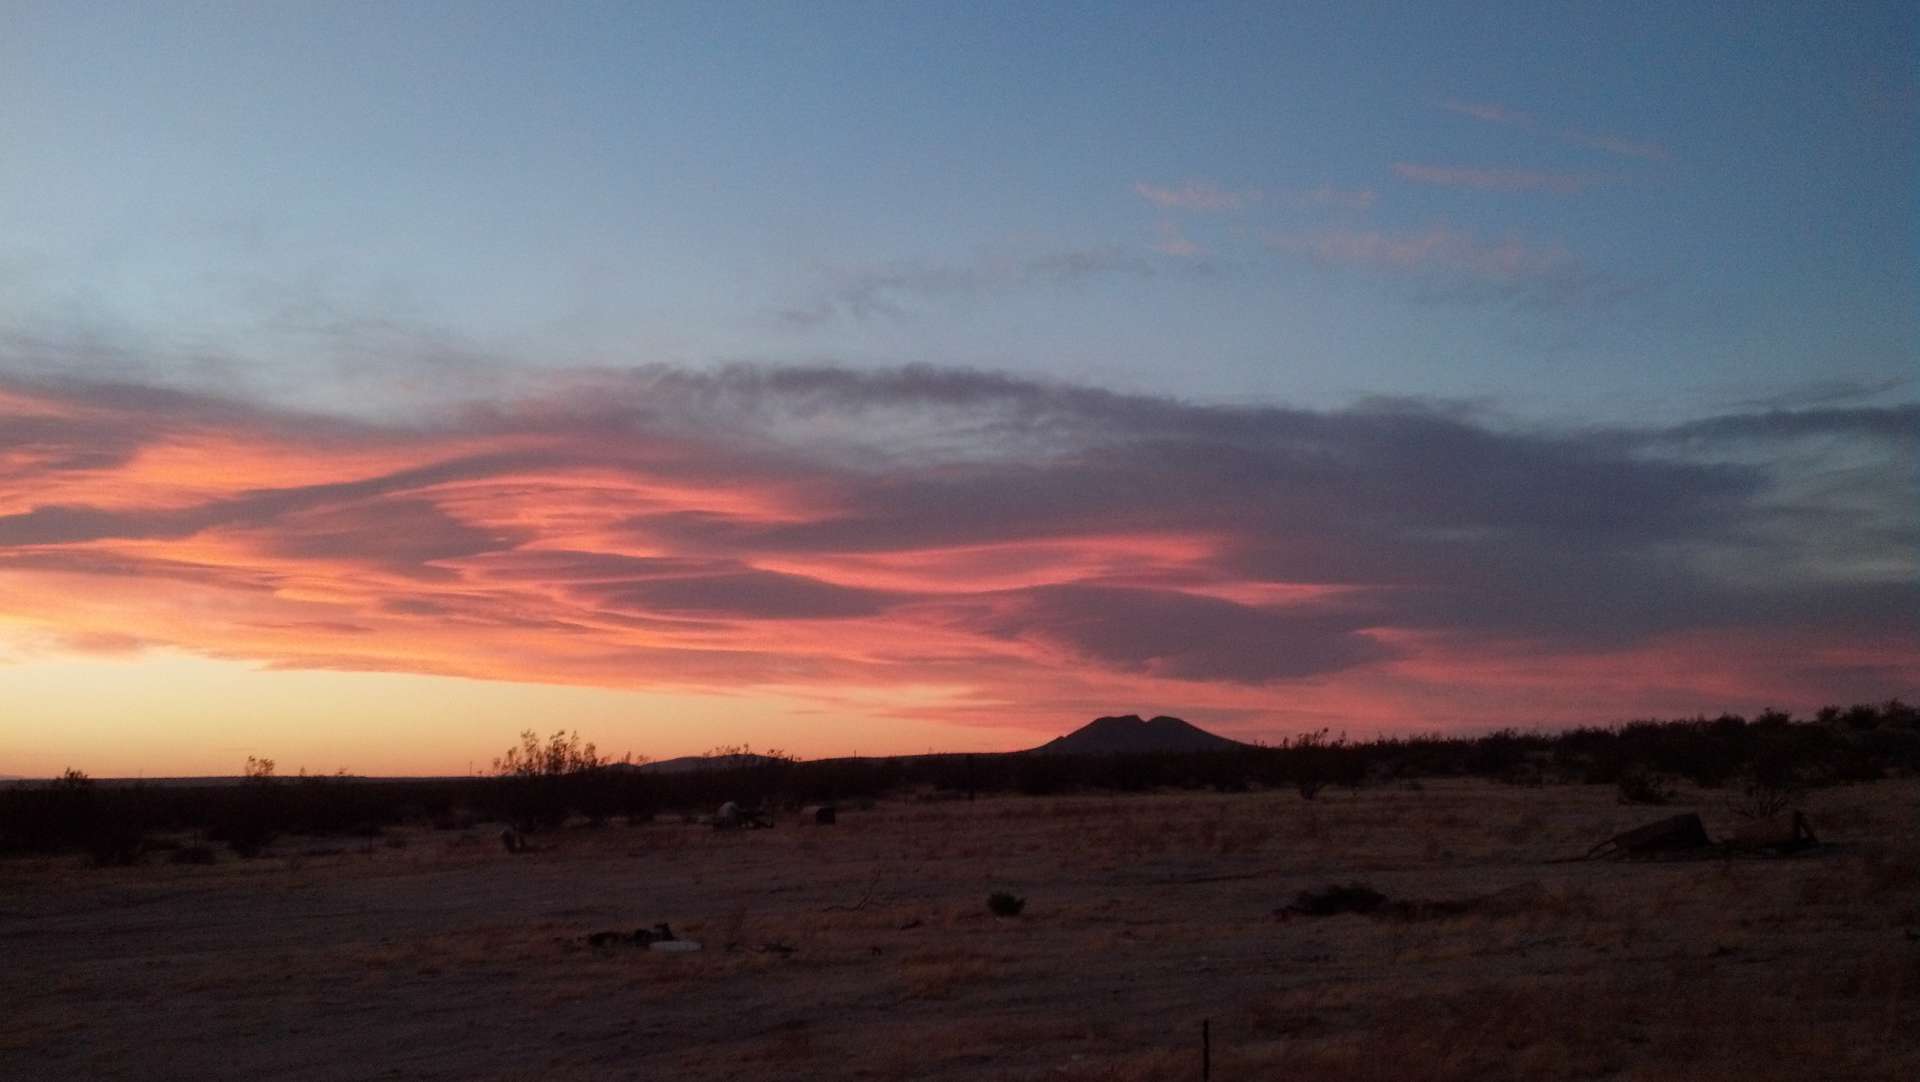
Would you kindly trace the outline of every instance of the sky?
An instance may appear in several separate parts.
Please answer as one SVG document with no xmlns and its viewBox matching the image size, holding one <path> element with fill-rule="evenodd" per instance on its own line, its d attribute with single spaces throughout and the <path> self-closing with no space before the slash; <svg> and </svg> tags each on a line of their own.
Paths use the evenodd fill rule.
<svg viewBox="0 0 1920 1082">
<path fill-rule="evenodd" d="M 1104 713 L 1172 713 L 1242 740 L 1544 727 L 1920 695 L 1920 264 L 1916 13 L 1911 5 L 1002 5 L 0 4 L 0 775 L 235 773 L 248 754 L 329 772 L 456 773 L 482 768 L 523 730 L 577 729 L 603 750 L 664 758 L 742 742 L 812 756 L 1028 747 Z"/>
</svg>

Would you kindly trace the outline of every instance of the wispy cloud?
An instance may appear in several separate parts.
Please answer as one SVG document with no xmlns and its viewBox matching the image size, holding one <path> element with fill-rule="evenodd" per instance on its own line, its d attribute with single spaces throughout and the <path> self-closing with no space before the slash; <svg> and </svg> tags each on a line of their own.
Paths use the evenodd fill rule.
<svg viewBox="0 0 1920 1082">
<path fill-rule="evenodd" d="M 1167 221 L 1156 222 L 1156 242 L 1152 245 L 1152 249 L 1163 254 L 1183 258 L 1190 258 L 1203 254 L 1205 250 L 1185 235 L 1178 223 Z"/>
<path fill-rule="evenodd" d="M 1509 108 L 1501 104 L 1447 99 L 1439 104 L 1442 109 L 1488 123 L 1533 130 L 1582 146 L 1621 156 L 1663 161 L 1671 156 L 1667 148 L 1655 141 L 1630 138 L 1614 134 L 1593 132 L 1570 126 L 1558 126 L 1539 122 L 1534 114 Z"/>
<path fill-rule="evenodd" d="M 1141 182 L 1134 183 L 1133 190 L 1137 195 L 1156 206 L 1167 209 L 1215 212 L 1237 210 L 1261 199 L 1264 195 L 1260 189 L 1228 190 L 1210 181 L 1190 180 L 1174 186 L 1164 186 Z"/>
<path fill-rule="evenodd" d="M 1370 209 L 1377 200 L 1377 193 L 1371 189 L 1340 189 L 1327 184 L 1316 188 L 1293 193 L 1292 201 L 1296 206 L 1360 212 Z"/>
<path fill-rule="evenodd" d="M 1455 99 L 1447 99 L 1441 103 L 1441 108 L 1489 123 L 1528 126 L 1535 122 L 1532 114 L 1512 109 L 1497 103 L 1472 102 Z"/>
<path fill-rule="evenodd" d="M 1266 234 L 1266 242 L 1272 250 L 1304 257 L 1321 266 L 1351 268 L 1407 281 L 1419 299 L 1447 302 L 1503 302 L 1541 311 L 1616 302 L 1644 288 L 1641 284 L 1590 270 L 1563 245 L 1536 243 L 1514 236 L 1487 240 L 1470 231 L 1442 225 L 1411 231 L 1339 228 Z"/>
<path fill-rule="evenodd" d="M 1666 148 L 1657 142 L 1633 139 L 1601 133 L 1591 133 L 1569 128 L 1556 133 L 1563 139 L 1584 146 L 1622 156 L 1664 161 L 1671 156 Z"/>
<path fill-rule="evenodd" d="M 1559 193 L 1574 193 L 1591 184 L 1590 178 L 1569 174 L 1521 170 L 1439 166 L 1400 162 L 1393 165 L 1393 173 L 1408 181 L 1439 186 L 1503 192 L 1544 191 Z"/>
<path fill-rule="evenodd" d="M 1486 244 L 1471 233 L 1442 226 L 1415 232 L 1395 232 L 1379 230 L 1328 229 L 1314 232 L 1269 235 L 1269 244 L 1280 250 L 1302 253 L 1322 262 L 1396 271 L 1460 270 L 1487 277 L 1524 278 L 1562 273 L 1575 264 L 1572 254 L 1560 246 L 1532 246 L 1514 238 Z"/>
<path fill-rule="evenodd" d="M 776 313 L 780 322 L 795 327 L 812 327 L 837 318 L 865 319 L 906 316 L 915 304 L 951 297 L 986 294 L 1029 286 L 1069 284 L 1099 277 L 1152 277 L 1157 266 L 1137 248 L 1119 245 L 1043 252 L 958 263 L 901 261 L 839 274 L 826 295 L 808 304 L 785 308 Z"/>
</svg>

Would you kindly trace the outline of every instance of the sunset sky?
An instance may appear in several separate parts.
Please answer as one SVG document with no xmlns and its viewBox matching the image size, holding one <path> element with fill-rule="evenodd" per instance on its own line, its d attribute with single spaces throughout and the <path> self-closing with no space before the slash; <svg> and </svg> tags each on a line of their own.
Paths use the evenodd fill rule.
<svg viewBox="0 0 1920 1082">
<path fill-rule="evenodd" d="M 249 754 L 330 773 L 458 773 L 484 766 L 524 729 L 576 729 L 606 751 L 665 757 L 745 742 L 810 756 L 1025 748 L 1105 713 L 1171 713 L 1239 739 L 1549 726 L 1920 696 L 1920 122 L 1914 5 L 1441 5 L 333 4 L 0 4 L 0 774 L 234 774 Z"/>
</svg>

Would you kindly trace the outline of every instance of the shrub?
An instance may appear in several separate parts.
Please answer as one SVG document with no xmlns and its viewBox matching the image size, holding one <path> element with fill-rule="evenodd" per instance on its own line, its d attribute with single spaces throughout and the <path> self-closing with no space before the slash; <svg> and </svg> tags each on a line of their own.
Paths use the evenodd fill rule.
<svg viewBox="0 0 1920 1082">
<path fill-rule="evenodd" d="M 124 866 L 138 863 L 144 853 L 143 834 L 136 824 L 104 816 L 96 821 L 86 841 L 86 849 L 97 866 Z"/>
<path fill-rule="evenodd" d="M 1315 732 L 1299 734 L 1287 747 L 1291 762 L 1290 774 L 1293 785 L 1303 798 L 1311 800 L 1333 780 L 1334 771 L 1332 760 L 1335 748 L 1328 743 L 1328 730 L 1324 729 Z"/>
<path fill-rule="evenodd" d="M 987 899 L 987 908 L 994 916 L 1003 918 L 1021 915 L 1027 899 L 1005 892 L 992 892 Z"/>
<path fill-rule="evenodd" d="M 1617 782 L 1619 801 L 1624 804 L 1663 805 L 1671 802 L 1675 794 L 1666 777 L 1653 771 L 1636 767 L 1622 773 Z"/>
<path fill-rule="evenodd" d="M 192 865 L 210 865 L 217 862 L 216 850 L 205 844 L 193 844 L 175 850 L 169 859 L 173 864 Z"/>
</svg>

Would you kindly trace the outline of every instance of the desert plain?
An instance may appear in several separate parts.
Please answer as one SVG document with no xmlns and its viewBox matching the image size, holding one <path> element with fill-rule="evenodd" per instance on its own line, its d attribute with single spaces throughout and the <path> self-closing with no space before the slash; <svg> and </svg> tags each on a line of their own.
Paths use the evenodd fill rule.
<svg viewBox="0 0 1920 1082">
<path fill-rule="evenodd" d="M 828 827 L 783 814 L 771 830 L 719 831 L 679 816 L 540 834 L 535 853 L 505 852 L 497 824 L 391 830 L 379 839 L 282 838 L 259 859 L 98 869 L 76 856 L 0 860 L 0 1076 L 9 1079 L 1201 1079 L 1646 1079 L 1920 1078 L 1920 780 L 1817 789 L 1802 803 L 1824 845 L 1794 858 L 1569 862 L 1608 835 L 1675 811 L 1697 810 L 1716 837 L 1736 824 L 1723 793 L 1685 789 L 1668 809 L 1620 804 L 1612 787 L 1444 780 L 1325 792 L 1310 802 L 1289 791 L 941 799 L 922 792 L 847 809 Z M 1450 902 L 1504 891 L 1505 905 L 1424 914 L 1307 916 L 1280 913 L 1301 891 L 1360 882 L 1399 902 Z M 702 949 L 673 954 L 585 937 L 665 923 Z M 993 891 L 1027 900 L 1017 917 L 988 912 Z"/>
</svg>

